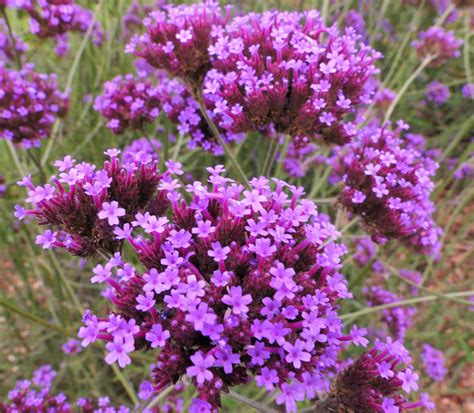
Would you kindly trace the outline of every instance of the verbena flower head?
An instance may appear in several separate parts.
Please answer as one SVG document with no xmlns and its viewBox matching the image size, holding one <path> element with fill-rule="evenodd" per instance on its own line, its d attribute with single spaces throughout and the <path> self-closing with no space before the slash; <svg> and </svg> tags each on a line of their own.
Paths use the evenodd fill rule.
<svg viewBox="0 0 474 413">
<path fill-rule="evenodd" d="M 474 99 L 474 84 L 472 83 L 467 83 L 462 87 L 461 91 L 463 96 L 468 99 Z"/>
<path fill-rule="evenodd" d="M 376 246 L 373 242 L 371 238 L 367 237 L 359 237 L 354 239 L 355 248 L 354 259 L 355 262 L 360 265 L 363 266 L 367 264 L 376 257 Z"/>
<path fill-rule="evenodd" d="M 146 60 L 148 64 L 158 69 L 164 69 L 172 75 L 179 77 L 197 87 L 201 85 L 203 78 L 210 67 L 210 58 L 208 52 L 208 48 L 212 40 L 218 33 L 226 22 L 227 18 L 216 0 L 207 0 L 198 4 L 173 6 L 173 5 L 166 6 L 164 11 L 158 10 L 151 12 L 143 22 L 146 28 L 146 33 L 140 36 L 134 36 L 125 50 Z"/>
<path fill-rule="evenodd" d="M 288 145 L 284 159 L 280 160 L 284 162 L 284 169 L 291 177 L 303 177 L 316 166 L 323 165 L 326 163 L 326 157 L 320 153 L 320 147 L 314 143 L 310 143 L 299 149 L 292 141 Z"/>
<path fill-rule="evenodd" d="M 56 119 L 65 116 L 69 107 L 69 100 L 67 95 L 59 91 L 55 75 L 35 73 L 33 65 L 27 65 L 20 71 L 6 69 L 0 63 L 0 138 L 9 140 L 16 144 L 20 144 L 26 148 L 33 146 L 39 146 L 41 140 L 49 137 L 52 125 Z"/>
<path fill-rule="evenodd" d="M 0 403 L 0 413 L 43 413 L 47 412 L 70 413 L 76 412 L 81 413 L 105 412 L 112 413 L 127 413 L 131 410 L 125 406 L 115 407 L 111 405 L 109 397 L 99 397 L 98 399 L 88 398 L 80 398 L 74 403 L 70 402 L 66 396 L 62 393 L 55 392 L 51 389 L 53 381 L 57 374 L 50 365 L 44 365 L 36 370 L 33 374 L 32 380 L 22 380 L 17 382 L 15 387 L 9 391 L 8 395 L 5 401 Z"/>
<path fill-rule="evenodd" d="M 420 32 L 418 36 L 420 38 L 412 43 L 412 44 L 420 58 L 423 59 L 428 56 L 432 56 L 433 58 L 429 65 L 433 67 L 437 67 L 440 66 L 452 58 L 459 57 L 460 53 L 459 48 L 463 43 L 463 40 L 457 39 L 451 31 L 446 32 L 442 27 L 434 26 L 424 32 Z"/>
<path fill-rule="evenodd" d="M 433 81 L 427 85 L 427 99 L 434 104 L 439 106 L 447 102 L 450 96 L 450 92 L 448 87 L 442 83 L 438 81 Z"/>
<path fill-rule="evenodd" d="M 407 126 L 399 121 L 397 129 L 392 131 L 389 127 L 380 127 L 376 125 L 370 125 L 360 130 L 356 139 L 344 149 L 340 151 L 333 165 L 343 182 L 343 188 L 338 201 L 350 212 L 361 217 L 368 231 L 372 234 L 374 241 L 381 243 L 391 239 L 397 239 L 419 252 L 436 256 L 440 248 L 439 237 L 441 231 L 432 218 L 435 208 L 429 197 L 434 187 L 433 177 L 438 166 L 433 160 L 416 149 L 404 135 L 401 130 Z"/>
<path fill-rule="evenodd" d="M 223 155 L 223 149 L 210 129 L 206 121 L 202 115 L 198 104 L 185 85 L 179 79 L 169 79 L 161 74 L 160 75 L 159 83 L 157 87 L 159 91 L 159 97 L 161 104 L 161 108 L 168 118 L 177 125 L 177 129 L 179 133 L 189 135 L 190 139 L 187 146 L 191 149 L 201 148 L 216 155 Z M 222 137 L 226 143 L 243 141 L 246 135 L 233 133 L 220 128 L 220 132 Z M 217 124 L 221 118 L 220 114 L 209 113 L 210 116 Z"/>
<path fill-rule="evenodd" d="M 412 319 L 416 312 L 416 308 L 412 307 L 401 306 L 383 309 L 381 312 L 381 321 L 386 324 L 388 330 L 388 334 L 397 338 L 398 340 L 403 341 L 407 331 L 410 327 L 412 323 Z M 386 290 L 379 286 L 374 286 L 370 287 L 366 287 L 362 290 L 365 296 L 369 307 L 387 304 L 391 304 L 400 301 L 400 298 L 393 292 Z"/>
<path fill-rule="evenodd" d="M 163 8 L 166 4 L 166 0 L 156 0 L 154 5 L 146 4 L 142 4 L 137 0 L 133 0 L 130 5 L 126 12 L 122 18 L 122 34 L 125 39 L 130 40 L 133 35 L 143 29 L 143 20 L 154 8 L 159 9 Z"/>
<path fill-rule="evenodd" d="M 438 382 L 443 380 L 447 373 L 447 367 L 446 369 L 443 353 L 432 346 L 426 343 L 423 346 L 423 350 L 421 356 L 426 372 L 433 380 Z"/>
<path fill-rule="evenodd" d="M 41 39 L 50 38 L 55 38 L 58 44 L 56 50 L 59 55 L 64 55 L 68 50 L 68 32 L 75 32 L 86 33 L 93 21 L 93 15 L 91 11 L 83 8 L 76 4 L 74 0 L 26 0 L 20 5 L 30 16 L 30 31 Z M 95 44 L 98 45 L 102 42 L 103 35 L 98 24 L 94 23 L 92 38 Z"/>
<path fill-rule="evenodd" d="M 144 161 L 149 162 L 153 160 L 159 162 L 159 158 L 158 153 L 161 149 L 161 142 L 158 140 L 151 137 L 149 141 L 147 138 L 143 137 L 132 141 L 129 145 L 125 147 L 122 153 L 122 162 L 126 163 L 130 163 L 136 161 Z"/>
<path fill-rule="evenodd" d="M 410 403 L 405 395 L 419 391 L 418 374 L 414 371 L 408 351 L 400 342 L 388 338 L 386 342 L 376 341 L 373 349 L 361 355 L 355 362 L 338 374 L 329 394 L 324 403 L 328 411 L 363 413 L 371 412 L 390 413 L 396 413 L 420 407 L 433 408 L 434 406 L 426 395 L 422 395 L 420 402 Z"/>
<path fill-rule="evenodd" d="M 128 129 L 136 129 L 141 130 L 149 123 L 153 122 L 158 116 L 160 112 L 160 102 L 158 98 L 158 88 L 149 80 L 134 77 L 131 73 L 124 76 L 118 76 L 112 80 L 105 83 L 104 88 L 104 93 L 96 98 L 94 105 L 94 109 L 98 111 L 108 120 L 107 126 L 114 134 L 120 134 L 124 132 Z"/>
<path fill-rule="evenodd" d="M 0 19 L 0 60 L 8 62 L 13 62 L 15 59 L 15 49 L 17 54 L 21 56 L 28 50 L 28 46 L 21 39 L 14 35 L 14 45 L 12 45 L 4 19 Z"/>
<path fill-rule="evenodd" d="M 254 378 L 258 386 L 271 391 L 276 388 L 282 391 L 275 402 L 286 405 L 287 411 L 295 411 L 295 401 L 315 397 L 315 392 L 328 387 L 324 374 L 335 362 L 340 341 L 352 339 L 342 335 L 342 324 L 337 314 L 337 299 L 350 297 L 345 280 L 338 270 L 346 247 L 335 242 L 339 234 L 326 218 L 319 215 L 314 203 L 303 198 L 303 190 L 276 179 L 270 181 L 264 177 L 251 179 L 249 190 L 224 176 L 224 167 L 208 168 L 210 185 L 199 182 L 188 185 L 182 194 L 177 180 L 161 184 L 161 188 L 172 205 L 167 215 L 138 214 L 133 225 L 144 233 L 139 235 L 122 234 L 136 251 L 145 271 L 117 261 L 115 257 L 103 266 L 99 264 L 94 271 L 93 282 L 105 282 L 108 286 L 105 294 L 117 308 L 105 318 L 99 318 L 87 311 L 79 334 L 85 347 L 97 339 L 107 340 L 107 363 L 117 362 L 123 367 L 131 363 L 130 353 L 137 350 L 160 349 L 152 375 L 153 388 L 158 391 L 186 374 L 197 388 L 199 400 L 193 403 L 215 409 L 220 405 L 220 393 L 235 385 L 243 384 Z"/>
<path fill-rule="evenodd" d="M 352 122 L 344 122 L 344 116 L 360 104 L 370 102 L 371 90 L 365 90 L 366 82 L 377 70 L 373 63 L 382 55 L 360 42 L 360 36 L 350 27 L 341 35 L 335 27 L 326 27 L 317 11 L 297 12 L 272 12 L 261 14 L 252 13 L 237 17 L 221 31 L 209 49 L 214 69 L 207 76 L 204 89 L 211 111 L 222 115 L 221 127 L 235 133 L 255 131 L 271 134 L 275 132 L 290 135 L 297 147 L 301 147 L 316 139 L 323 139 L 328 142 L 345 143 L 355 134 Z"/>
<path fill-rule="evenodd" d="M 131 228 L 130 224 L 138 212 L 160 215 L 168 208 L 169 202 L 162 193 L 157 193 L 157 188 L 163 177 L 157 169 L 157 163 L 148 158 L 127 163 L 121 163 L 117 157 L 121 151 L 110 150 L 106 152 L 111 159 L 105 162 L 102 169 L 96 170 L 96 166 L 85 163 L 78 163 L 69 156 L 55 163 L 58 169 L 59 176 L 52 177 L 51 182 L 41 186 L 34 186 L 28 176 L 18 183 L 29 188 L 27 202 L 32 204 L 32 209 L 26 210 L 20 206 L 16 207 L 15 217 L 21 219 L 29 215 L 36 217 L 40 225 L 45 225 L 50 228 L 36 238 L 36 243 L 46 249 L 55 247 L 64 248 L 71 254 L 86 257 L 100 251 L 112 254 L 120 247 L 121 241 L 114 232 L 119 223 L 126 230 Z"/>
</svg>

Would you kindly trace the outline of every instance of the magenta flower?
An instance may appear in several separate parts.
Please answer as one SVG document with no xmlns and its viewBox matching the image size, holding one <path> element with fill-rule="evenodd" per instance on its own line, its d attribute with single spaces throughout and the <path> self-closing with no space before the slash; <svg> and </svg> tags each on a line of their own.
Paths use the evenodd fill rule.
<svg viewBox="0 0 474 413">
<path fill-rule="evenodd" d="M 439 67 L 447 61 L 460 56 L 459 48 L 463 43 L 463 41 L 455 37 L 453 32 L 450 31 L 446 32 L 442 27 L 434 26 L 424 32 L 420 32 L 418 36 L 420 38 L 412 43 L 412 44 L 420 58 L 424 58 L 431 56 L 432 59 L 429 65 L 433 67 Z"/>
<path fill-rule="evenodd" d="M 111 202 L 106 202 L 102 203 L 102 208 L 100 212 L 99 210 L 98 217 L 101 219 L 107 219 L 109 225 L 119 225 L 119 217 L 123 217 L 126 213 L 125 209 L 119 207 L 118 201 L 113 201 Z"/>
<path fill-rule="evenodd" d="M 370 102 L 371 91 L 366 89 L 366 81 L 377 71 L 374 63 L 381 55 L 362 43 L 354 30 L 348 27 L 342 35 L 333 27 L 326 27 L 316 10 L 300 13 L 267 12 L 262 14 L 255 13 L 236 17 L 220 31 L 209 48 L 213 67 L 204 81 L 204 92 L 209 111 L 220 116 L 219 127 L 234 133 L 257 131 L 273 137 L 275 132 L 290 135 L 295 145 L 300 148 L 317 139 L 329 142 L 346 143 L 355 134 L 351 122 L 344 122 L 344 115 L 360 104 Z M 321 41 L 322 36 L 328 36 L 327 41 Z"/>
<path fill-rule="evenodd" d="M 134 346 L 132 342 L 128 342 L 123 340 L 115 339 L 113 341 L 109 342 L 105 345 L 108 351 L 107 357 L 106 355 L 105 360 L 109 365 L 117 361 L 120 367 L 124 367 L 131 363 L 131 360 L 127 353 L 134 351 Z"/>
<path fill-rule="evenodd" d="M 199 87 L 205 74 L 210 68 L 210 58 L 207 50 L 212 40 L 219 31 L 219 27 L 225 24 L 226 19 L 218 3 L 212 0 L 207 0 L 199 4 L 174 6 L 170 5 L 163 11 L 156 11 L 150 14 L 143 22 L 146 28 L 146 33 L 140 36 L 134 36 L 125 51 L 144 59 L 148 64 L 158 69 L 164 69 L 174 76 L 179 77 Z"/>
<path fill-rule="evenodd" d="M 49 226 L 57 231 L 53 232 L 49 229 L 37 238 L 37 243 L 46 248 L 56 247 L 67 249 L 71 254 L 87 257 L 101 250 L 114 254 L 124 239 L 131 239 L 133 229 L 131 225 L 138 212 L 143 212 L 150 217 L 148 222 L 150 233 L 159 232 L 159 227 L 168 221 L 151 216 L 149 212 L 163 214 L 169 206 L 169 202 L 166 198 L 166 191 L 158 191 L 158 185 L 164 180 L 170 179 L 168 173 L 160 174 L 157 169 L 157 163 L 148 159 L 142 162 L 138 160 L 128 163 L 121 163 L 117 157 L 120 152 L 108 151 L 112 159 L 104 163 L 103 169 L 97 170 L 95 166 L 87 163 L 78 163 L 69 157 L 55 163 L 59 170 L 59 177 L 53 176 L 51 180 L 53 185 L 34 186 L 28 177 L 18 183 L 22 186 L 26 186 L 29 190 L 26 201 L 33 204 L 33 209 L 16 208 L 15 216 L 21 219 L 29 215 L 35 216 L 40 224 Z M 95 282 L 102 282 L 98 277 Z"/>
<path fill-rule="evenodd" d="M 205 381 L 209 381 L 212 380 L 213 376 L 212 372 L 208 369 L 215 364 L 216 360 L 212 355 L 206 355 L 204 358 L 201 352 L 197 352 L 192 356 L 190 358 L 193 364 L 193 365 L 187 368 L 186 373 L 191 377 L 196 377 L 197 383 L 202 385 Z"/>
<path fill-rule="evenodd" d="M 92 34 L 92 39 L 95 45 L 100 45 L 103 38 L 103 34 L 97 22 L 93 22 L 93 15 L 91 11 L 83 8 L 76 4 L 74 0 L 44 0 L 40 1 L 23 1 L 18 5 L 30 15 L 30 29 L 32 33 L 41 39 L 50 38 L 55 38 L 57 44 L 56 49 L 57 54 L 62 56 L 69 50 L 68 41 L 68 32 L 76 32 L 85 33 L 93 23 Z"/>
<path fill-rule="evenodd" d="M 414 147 L 407 136 L 402 135 L 403 124 L 399 122 L 397 130 L 392 131 L 386 127 L 381 128 L 373 124 L 362 129 L 354 142 L 341 150 L 331 163 L 337 174 L 342 178 L 344 186 L 339 198 L 340 204 L 353 214 L 359 215 L 376 243 L 383 243 L 391 239 L 397 239 L 418 252 L 435 256 L 439 253 L 440 246 L 439 239 L 442 230 L 437 226 L 432 217 L 435 208 L 429 197 L 434 188 L 433 177 L 438 166 L 433 160 Z"/>
<path fill-rule="evenodd" d="M 302 198 L 303 191 L 282 181 L 257 178 L 250 180 L 250 190 L 223 176 L 225 169 L 220 166 L 210 169 L 210 186 L 198 181 L 184 188 L 159 185 L 171 204 L 166 217 L 139 211 L 131 223 L 135 231 L 126 239 L 146 269 L 144 273 L 114 257 L 107 263 L 113 266 L 112 275 L 106 278 L 107 296 L 117 308 L 102 322 L 87 316 L 79 334 L 86 346 L 95 339 L 134 343 L 135 351 L 161 347 L 152 369 L 151 382 L 156 392 L 186 374 L 190 376 L 201 400 L 216 408 L 220 407 L 220 393 L 235 385 L 246 383 L 254 376 L 259 386 L 284 392 L 281 401 L 291 407 L 307 393 L 314 396 L 327 387 L 330 368 L 334 364 L 342 342 L 352 340 L 342 334 L 342 323 L 337 316 L 337 299 L 349 297 L 346 282 L 338 271 L 345 248 L 334 241 L 340 235 L 311 201 Z"/>
<path fill-rule="evenodd" d="M 94 109 L 99 112 L 108 120 L 107 127 L 112 130 L 114 134 L 122 134 L 128 129 L 135 129 L 142 130 L 146 125 L 155 121 L 160 112 L 160 101 L 158 95 L 159 89 L 148 80 L 137 78 L 130 74 L 123 76 L 119 76 L 105 83 L 103 95 L 98 95 L 94 103 Z"/>
<path fill-rule="evenodd" d="M 65 116 L 69 108 L 69 100 L 67 95 L 59 91 L 55 75 L 47 75 L 34 72 L 34 65 L 28 64 L 21 71 L 9 70 L 0 65 L 0 138 L 11 141 L 26 148 L 40 145 L 40 140 L 48 138 L 54 121 Z"/>
</svg>

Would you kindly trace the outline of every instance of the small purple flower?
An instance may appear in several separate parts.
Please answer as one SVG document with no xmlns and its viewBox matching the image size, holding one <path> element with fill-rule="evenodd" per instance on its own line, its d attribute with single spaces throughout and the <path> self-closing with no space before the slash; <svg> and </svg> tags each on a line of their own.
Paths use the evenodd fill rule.
<svg viewBox="0 0 474 413">
<path fill-rule="evenodd" d="M 134 346 L 132 342 L 120 339 L 116 339 L 106 344 L 106 348 L 109 352 L 105 358 L 105 361 L 109 364 L 113 364 L 116 360 L 122 369 L 123 368 L 131 363 L 131 358 L 127 355 L 134 350 Z"/>
<path fill-rule="evenodd" d="M 252 302 L 252 298 L 250 294 L 242 295 L 242 287 L 235 287 L 231 286 L 229 290 L 228 294 L 224 295 L 222 301 L 226 304 L 232 307 L 232 310 L 234 314 L 238 315 L 247 313 L 249 309 L 247 305 Z"/>
<path fill-rule="evenodd" d="M 102 210 L 98 214 L 99 219 L 107 219 L 110 226 L 111 225 L 119 225 L 119 217 L 125 216 L 126 212 L 124 208 L 119 207 L 118 201 L 114 201 L 110 202 L 104 202 L 102 205 Z"/>
<path fill-rule="evenodd" d="M 196 377 L 197 384 L 202 385 L 206 381 L 212 380 L 213 376 L 212 372 L 207 368 L 209 368 L 215 365 L 215 358 L 211 355 L 206 355 L 204 358 L 202 352 L 198 351 L 192 356 L 190 358 L 193 363 L 194 364 L 186 369 L 186 373 L 191 377 Z"/>
<path fill-rule="evenodd" d="M 161 347 L 163 347 L 170 336 L 170 334 L 168 330 L 163 330 L 162 326 L 159 324 L 153 324 L 150 331 L 145 336 L 146 340 L 150 342 L 152 348 Z"/>
</svg>

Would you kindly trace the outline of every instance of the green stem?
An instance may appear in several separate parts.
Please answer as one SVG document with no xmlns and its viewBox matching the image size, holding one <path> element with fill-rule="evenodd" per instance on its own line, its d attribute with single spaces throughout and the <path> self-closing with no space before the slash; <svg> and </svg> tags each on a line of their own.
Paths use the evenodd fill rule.
<svg viewBox="0 0 474 413">
<path fill-rule="evenodd" d="M 13 312 L 27 319 L 43 326 L 47 328 L 63 335 L 67 337 L 69 334 L 64 329 L 59 326 L 50 323 L 22 309 L 17 307 L 12 303 L 8 300 L 3 297 L 0 297 L 0 305 Z"/>
<path fill-rule="evenodd" d="M 348 319 L 358 318 L 357 317 L 375 312 L 385 309 L 402 306 L 432 301 L 435 301 L 441 297 L 438 295 L 428 295 L 430 296 L 425 296 L 404 300 L 382 305 L 372 307 L 368 307 L 362 310 L 354 312 L 341 315 L 339 318 L 343 320 Z M 465 297 L 474 296 L 474 291 L 465 291 L 461 292 L 458 292 L 443 294 L 443 296 L 448 297 Z"/>
<path fill-rule="evenodd" d="M 228 146 L 223 139 L 217 127 L 208 114 L 203 100 L 202 93 L 199 89 L 196 93 L 196 99 L 198 104 L 200 108 L 201 113 L 206 121 L 212 132 L 223 149 L 226 155 L 229 159 L 236 172 L 239 174 L 242 181 L 248 188 L 250 187 L 249 182 L 245 174 L 237 160 L 232 152 Z"/>
<path fill-rule="evenodd" d="M 232 391 L 229 391 L 229 393 L 223 393 L 224 395 L 229 397 L 258 411 L 264 413 L 276 413 L 277 411 L 259 402 L 249 399 L 246 397 Z"/>
<path fill-rule="evenodd" d="M 22 66 L 21 59 L 18 51 L 16 47 L 16 43 L 8 16 L 4 7 L 0 8 L 2 16 L 6 24 L 8 33 L 9 40 L 14 54 L 14 58 L 16 63 L 19 70 L 21 70 Z"/>
<path fill-rule="evenodd" d="M 384 123 L 389 120 L 396 106 L 408 88 L 418 76 L 435 57 L 435 56 L 431 55 L 427 55 L 424 59 L 419 66 L 406 81 L 401 88 L 397 94 L 397 95 L 391 104 L 387 111 L 384 119 Z"/>
<path fill-rule="evenodd" d="M 269 149 L 267 153 L 262 171 L 262 175 L 267 177 L 270 173 L 272 167 L 278 150 L 279 145 L 278 138 L 276 137 L 271 140 L 271 141 Z"/>
<path fill-rule="evenodd" d="M 137 405 L 139 402 L 139 400 L 135 392 L 135 391 L 131 385 L 126 379 L 120 370 L 115 363 L 111 365 L 111 366 L 116 376 L 121 383 L 130 398 L 134 405 Z"/>
</svg>

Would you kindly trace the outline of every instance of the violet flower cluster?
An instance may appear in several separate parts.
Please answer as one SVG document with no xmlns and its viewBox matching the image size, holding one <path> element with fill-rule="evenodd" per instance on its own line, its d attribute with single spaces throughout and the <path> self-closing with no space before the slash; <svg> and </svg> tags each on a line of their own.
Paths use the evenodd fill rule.
<svg viewBox="0 0 474 413">
<path fill-rule="evenodd" d="M 419 32 L 418 39 L 411 43 L 416 50 L 418 56 L 422 59 L 427 58 L 431 56 L 431 60 L 429 66 L 434 67 L 438 67 L 440 66 L 450 59 L 459 57 L 460 55 L 459 47 L 463 44 L 463 41 L 455 37 L 453 32 L 450 31 L 446 32 L 442 27 L 434 26 L 423 32 Z"/>
<path fill-rule="evenodd" d="M 151 81 L 135 77 L 131 74 L 123 76 L 118 76 L 112 80 L 105 83 L 103 95 L 98 95 L 94 103 L 94 109 L 99 112 L 108 120 L 107 126 L 114 134 L 122 134 L 128 129 L 143 130 L 148 123 L 152 123 L 159 116 L 160 110 L 160 102 L 158 96 L 158 88 L 153 85 Z"/>
<path fill-rule="evenodd" d="M 171 121 L 178 125 L 177 129 L 179 133 L 189 135 L 190 139 L 187 146 L 191 149 L 201 148 L 216 155 L 223 155 L 223 150 L 200 111 L 199 105 L 183 82 L 177 79 L 170 79 L 160 74 L 159 83 L 157 87 L 159 91 L 159 96 L 162 110 Z M 229 132 L 221 128 L 220 131 L 221 136 L 226 143 L 232 142 L 239 143 L 244 140 L 246 134 Z M 218 124 L 219 114 L 209 113 L 209 115 L 214 122 Z"/>
<path fill-rule="evenodd" d="M 251 179 L 249 190 L 224 176 L 224 167 L 208 168 L 210 186 L 197 181 L 187 186 L 183 195 L 179 190 L 180 185 L 177 179 L 165 179 L 159 186 L 160 193 L 165 194 L 171 205 L 166 214 L 138 213 L 131 225 L 119 225 L 114 231 L 118 239 L 126 239 L 137 253 L 145 272 L 126 263 L 117 254 L 104 265 L 98 265 L 94 270 L 93 283 L 105 283 L 108 287 L 104 293 L 117 308 L 105 318 L 86 312 L 79 333 L 83 345 L 87 346 L 98 339 L 107 341 L 106 363 L 118 362 L 121 368 L 131 363 L 130 352 L 160 348 L 152 374 L 153 389 L 158 392 L 187 373 L 197 390 L 199 399 L 194 400 L 195 411 L 214 411 L 220 404 L 220 394 L 233 386 L 245 383 L 254 378 L 258 386 L 270 391 L 280 389 L 276 404 L 285 404 L 287 411 L 295 411 L 296 401 L 315 397 L 315 392 L 328 388 L 325 372 L 335 363 L 341 341 L 353 341 L 353 336 L 343 336 L 341 320 L 337 316 L 337 299 L 350 297 L 344 277 L 338 272 L 345 247 L 334 242 L 340 234 L 327 220 L 320 217 L 314 203 L 303 198 L 303 190 L 276 179 L 270 181 L 264 177 Z M 142 234 L 132 236 L 133 227 Z"/>
<path fill-rule="evenodd" d="M 342 177 L 343 187 L 338 202 L 351 213 L 360 217 L 376 243 L 382 243 L 392 239 L 397 239 L 418 252 L 436 256 L 440 248 L 439 238 L 441 231 L 432 218 L 435 207 L 429 197 L 434 188 L 433 178 L 438 166 L 432 159 L 416 149 L 402 133 L 402 129 L 406 129 L 407 125 L 400 121 L 397 128 L 393 131 L 388 127 L 382 127 L 372 124 L 361 129 L 354 141 L 338 153 L 331 163 L 337 174 Z"/>
<path fill-rule="evenodd" d="M 284 164 L 284 169 L 289 176 L 298 178 L 306 176 L 311 170 L 318 166 L 326 164 L 327 159 L 324 155 L 320 153 L 320 147 L 314 143 L 310 143 L 299 149 L 292 141 L 288 145 L 284 159 L 282 160 Z"/>
<path fill-rule="evenodd" d="M 35 216 L 39 224 L 50 227 L 42 234 L 37 236 L 36 243 L 45 248 L 63 248 L 73 255 L 87 257 L 99 252 L 112 254 L 119 249 L 121 242 L 114 233 L 117 225 L 129 225 L 138 212 L 160 215 L 167 209 L 169 202 L 162 193 L 156 190 L 164 175 L 159 173 L 156 162 L 147 157 L 143 160 L 138 159 L 128 163 L 123 163 L 116 157 L 121 153 L 117 149 L 105 152 L 111 159 L 105 162 L 102 169 L 96 170 L 96 166 L 86 163 L 78 163 L 68 155 L 61 161 L 54 162 L 60 176 L 51 177 L 51 183 L 35 186 L 28 176 L 18 183 L 29 188 L 27 202 L 32 204 L 32 208 L 26 210 L 17 204 L 15 216 L 21 220 L 26 216 Z"/>
<path fill-rule="evenodd" d="M 41 140 L 49 137 L 52 125 L 57 118 L 65 117 L 69 107 L 69 101 L 68 94 L 59 91 L 55 74 L 50 75 L 35 73 L 33 65 L 28 64 L 20 71 L 8 69 L 0 65 L 0 137 L 27 148 L 34 146 L 39 146 Z"/>
<path fill-rule="evenodd" d="M 134 36 L 125 50 L 143 59 L 152 67 L 165 70 L 172 75 L 180 78 L 191 84 L 196 88 L 200 86 L 205 75 L 211 67 L 208 49 L 212 41 L 216 37 L 228 18 L 228 13 L 222 10 L 217 1 L 207 0 L 201 3 L 189 5 L 169 6 L 164 7 L 165 10 L 155 10 L 142 22 L 146 28 L 146 32 L 140 36 Z"/>
<path fill-rule="evenodd" d="M 432 346 L 426 343 L 423 346 L 423 350 L 421 356 L 427 375 L 435 381 L 439 382 L 443 380 L 447 373 L 448 372 L 445 363 L 444 357 L 442 352 L 436 349 Z"/>
<path fill-rule="evenodd" d="M 427 85 L 426 90 L 427 88 L 426 97 L 427 95 L 427 100 L 438 106 L 442 105 L 447 102 L 450 96 L 450 92 L 448 87 L 444 84 L 438 81 L 433 81 Z"/>
<path fill-rule="evenodd" d="M 367 265 L 370 261 L 374 259 L 376 255 L 376 246 L 370 237 L 359 237 L 354 239 L 355 249 L 354 256 L 353 254 L 354 261 L 358 264 L 362 266 Z"/>
<path fill-rule="evenodd" d="M 387 327 L 389 335 L 396 337 L 398 340 L 403 341 L 407 331 L 410 327 L 412 323 L 412 319 L 416 312 L 416 308 L 412 307 L 401 306 L 399 307 L 392 307 L 381 310 L 381 317 L 380 319 Z M 378 286 L 373 286 L 363 288 L 363 293 L 367 301 L 369 307 L 400 302 L 400 298 L 393 292 L 384 289 Z"/>
<path fill-rule="evenodd" d="M 373 63 L 382 55 L 360 42 L 360 38 L 351 27 L 341 34 L 333 27 L 326 27 L 317 11 L 308 11 L 300 13 L 280 12 L 253 13 L 237 17 L 223 29 L 209 48 L 214 70 L 210 71 L 204 82 L 206 104 L 212 112 L 220 114 L 222 118 L 219 126 L 234 133 L 256 131 L 272 136 L 275 132 L 290 135 L 296 147 L 302 147 L 316 139 L 322 139 L 327 142 L 342 144 L 348 142 L 355 134 L 354 124 L 344 121 L 344 115 L 353 111 L 360 104 L 369 102 L 373 90 L 366 90 L 367 80 L 378 71 Z"/>
<path fill-rule="evenodd" d="M 30 15 L 30 31 L 41 39 L 50 38 L 55 38 L 57 44 L 56 49 L 57 54 L 61 56 L 67 53 L 69 48 L 68 43 L 68 32 L 75 32 L 86 33 L 92 23 L 93 24 L 92 33 L 92 39 L 95 45 L 99 45 L 102 41 L 103 35 L 98 24 L 93 22 L 93 16 L 91 11 L 84 8 L 75 3 L 75 0 L 23 0 L 20 7 Z"/>
<path fill-rule="evenodd" d="M 22 380 L 17 382 L 15 387 L 9 392 L 6 400 L 0 403 L 0 413 L 50 413 L 54 412 L 59 413 L 127 413 L 131 410 L 125 406 L 115 407 L 111 405 L 109 397 L 89 398 L 80 398 L 74 403 L 70 402 L 64 393 L 57 393 L 52 390 L 52 385 L 57 373 L 48 365 L 44 365 L 35 371 L 31 380 Z"/>
<path fill-rule="evenodd" d="M 13 35 L 13 46 L 10 37 L 8 33 L 8 29 L 3 19 L 0 19 L 0 61 L 8 62 L 10 63 L 16 60 L 16 55 L 21 57 L 28 49 L 28 45 L 22 41 L 19 37 Z"/>
<path fill-rule="evenodd" d="M 422 394 L 419 402 L 409 402 L 405 395 L 418 391 L 419 387 L 418 380 L 419 376 L 414 370 L 408 350 L 399 342 L 387 338 L 386 342 L 376 341 L 373 349 L 364 353 L 351 365 L 339 373 L 328 397 L 323 401 L 322 408 L 316 412 L 344 412 L 365 413 L 369 412 L 386 413 L 396 413 L 421 407 L 431 410 L 435 407 L 427 394 Z"/>
<path fill-rule="evenodd" d="M 158 154 L 162 146 L 160 141 L 156 139 L 152 138 L 148 139 L 144 137 L 134 140 L 127 146 L 123 149 L 121 159 L 123 163 L 131 163 L 136 161 L 148 163 L 152 161 L 157 161 L 158 163 L 160 159 Z"/>
</svg>

